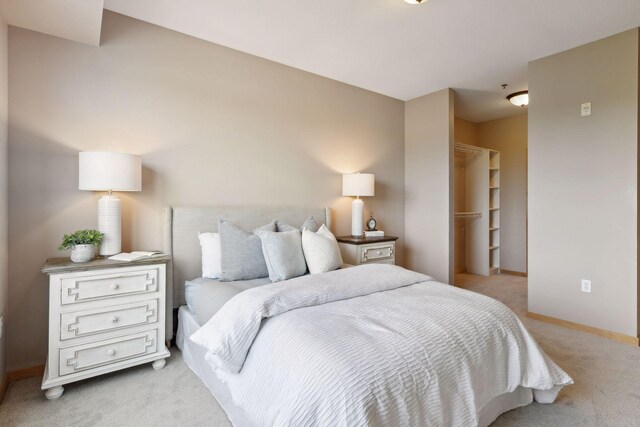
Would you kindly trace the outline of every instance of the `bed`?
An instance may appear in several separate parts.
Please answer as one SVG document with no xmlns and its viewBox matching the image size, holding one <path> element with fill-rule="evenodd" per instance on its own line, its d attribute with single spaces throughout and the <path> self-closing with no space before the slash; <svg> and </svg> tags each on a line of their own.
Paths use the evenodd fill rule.
<svg viewBox="0 0 640 427">
<path fill-rule="evenodd" d="M 535 402 L 552 403 L 563 386 L 572 383 L 572 379 L 545 355 L 511 310 L 493 299 L 437 282 L 428 276 L 390 265 L 367 265 L 300 277 L 276 283 L 219 284 L 223 287 L 232 287 L 216 304 L 209 320 L 185 304 L 185 284 L 200 276 L 199 231 L 215 231 L 218 218 L 230 219 L 250 230 L 270 220 L 281 219 L 291 224 L 302 224 L 309 215 L 330 226 L 329 209 L 249 208 L 201 208 L 169 208 L 165 214 L 165 248 L 173 257 L 174 305 L 179 308 L 176 341 L 185 362 L 210 390 L 235 426 L 288 425 L 488 425 L 503 412 Z"/>
</svg>

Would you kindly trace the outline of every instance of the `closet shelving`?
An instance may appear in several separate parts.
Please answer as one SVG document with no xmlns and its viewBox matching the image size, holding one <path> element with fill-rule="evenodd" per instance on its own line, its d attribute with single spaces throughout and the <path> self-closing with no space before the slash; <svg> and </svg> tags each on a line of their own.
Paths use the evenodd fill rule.
<svg viewBox="0 0 640 427">
<path fill-rule="evenodd" d="M 455 214 L 455 218 L 458 219 L 467 220 L 472 221 L 482 217 L 482 213 L 480 212 L 456 212 Z"/>
<path fill-rule="evenodd" d="M 484 149 L 477 147 L 469 145 L 456 142 L 454 145 L 454 150 L 457 152 L 461 153 L 474 155 L 474 156 L 482 154 Z"/>
<path fill-rule="evenodd" d="M 489 274 L 500 273 L 500 153 L 495 150 L 489 150 L 489 185 L 490 189 L 489 194 L 490 199 L 489 224 Z"/>
<path fill-rule="evenodd" d="M 464 168 L 464 170 L 457 169 L 456 176 L 465 181 L 463 186 L 461 181 L 456 187 L 456 211 L 455 216 L 457 224 L 456 233 L 465 233 L 455 240 L 464 242 L 464 271 L 474 274 L 488 275 L 499 271 L 500 265 L 500 153 L 494 150 L 458 143 L 454 143 L 454 149 L 456 156 L 456 168 Z"/>
</svg>

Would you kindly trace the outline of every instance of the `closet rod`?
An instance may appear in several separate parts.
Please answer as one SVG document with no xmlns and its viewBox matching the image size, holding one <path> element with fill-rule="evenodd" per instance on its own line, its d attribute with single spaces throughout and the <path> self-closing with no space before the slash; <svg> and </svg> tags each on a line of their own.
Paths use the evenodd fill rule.
<svg viewBox="0 0 640 427">
<path fill-rule="evenodd" d="M 482 217 L 482 213 L 480 212 L 456 212 L 454 215 L 456 219 L 461 219 L 467 221 L 473 221 Z"/>
</svg>

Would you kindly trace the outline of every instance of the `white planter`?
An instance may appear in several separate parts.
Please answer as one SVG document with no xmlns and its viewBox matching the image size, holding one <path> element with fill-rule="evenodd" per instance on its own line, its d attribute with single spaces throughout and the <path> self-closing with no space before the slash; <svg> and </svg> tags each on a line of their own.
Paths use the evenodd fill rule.
<svg viewBox="0 0 640 427">
<path fill-rule="evenodd" d="M 72 248 L 71 253 L 71 260 L 78 263 L 87 262 L 94 258 L 94 253 L 95 249 L 94 245 L 88 244 L 83 245 L 76 245 Z"/>
</svg>

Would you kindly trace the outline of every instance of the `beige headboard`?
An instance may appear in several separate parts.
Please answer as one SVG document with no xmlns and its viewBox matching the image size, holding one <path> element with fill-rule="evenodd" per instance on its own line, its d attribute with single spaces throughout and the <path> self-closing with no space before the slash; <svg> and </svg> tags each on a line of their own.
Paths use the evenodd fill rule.
<svg viewBox="0 0 640 427">
<path fill-rule="evenodd" d="M 163 213 L 163 250 L 172 256 L 172 262 L 168 272 L 168 282 L 167 297 L 168 302 L 172 300 L 174 309 L 185 303 L 184 296 L 184 282 L 201 276 L 201 251 L 197 232 L 217 232 L 219 218 L 230 220 L 246 230 L 252 230 L 274 220 L 281 220 L 293 226 L 301 226 L 307 217 L 313 216 L 319 225 L 324 224 L 331 227 L 330 208 L 261 207 L 257 208 L 239 207 L 166 207 Z"/>
</svg>

